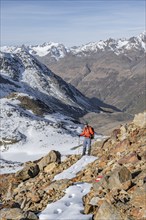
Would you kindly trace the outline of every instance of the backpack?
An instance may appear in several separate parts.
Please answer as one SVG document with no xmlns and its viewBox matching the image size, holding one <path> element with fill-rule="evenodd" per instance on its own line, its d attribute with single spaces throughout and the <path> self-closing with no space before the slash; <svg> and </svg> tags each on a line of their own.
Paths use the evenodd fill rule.
<svg viewBox="0 0 146 220">
<path fill-rule="evenodd" d="M 94 128 L 90 126 L 89 129 L 91 135 L 91 139 L 94 139 L 94 135 L 95 133 Z"/>
</svg>

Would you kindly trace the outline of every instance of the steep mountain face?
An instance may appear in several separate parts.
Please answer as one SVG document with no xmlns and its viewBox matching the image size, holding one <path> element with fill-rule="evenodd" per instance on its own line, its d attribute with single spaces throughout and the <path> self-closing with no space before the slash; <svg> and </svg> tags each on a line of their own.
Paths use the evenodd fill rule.
<svg viewBox="0 0 146 220">
<path fill-rule="evenodd" d="M 53 111 L 76 116 L 82 114 L 87 111 L 92 109 L 91 105 L 88 99 L 84 97 L 81 93 L 72 86 L 68 84 L 64 81 L 58 76 L 57 76 L 44 65 L 39 62 L 38 60 L 28 53 L 28 51 L 24 48 L 19 48 L 13 53 L 1 53 L 1 57 L 0 61 L 1 67 L 1 73 L 2 73 L 1 77 L 3 90 L 1 94 L 2 97 L 7 94 L 8 95 L 12 92 L 22 92 L 30 95 L 36 99 L 40 100 L 48 106 L 48 109 L 51 109 Z"/>
<path fill-rule="evenodd" d="M 102 41 L 91 43 L 78 47 L 67 48 L 63 45 L 51 43 L 39 46 L 29 47 L 28 49 L 31 53 L 36 55 L 41 61 L 47 65 L 57 74 L 80 90 L 85 95 L 93 100 L 93 103 L 98 103 L 102 101 L 100 104 L 104 107 L 104 103 L 107 103 L 131 114 L 136 113 L 145 109 L 145 67 L 146 59 L 145 55 L 146 47 L 145 48 L 146 40 L 146 34 L 145 32 L 136 37 L 132 37 L 129 39 L 117 39 L 119 40 L 109 39 L 106 41 Z"/>
</svg>

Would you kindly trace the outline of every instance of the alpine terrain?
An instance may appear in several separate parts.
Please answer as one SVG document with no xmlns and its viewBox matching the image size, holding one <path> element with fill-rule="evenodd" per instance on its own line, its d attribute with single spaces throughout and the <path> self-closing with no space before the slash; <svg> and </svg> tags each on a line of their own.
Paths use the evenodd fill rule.
<svg viewBox="0 0 146 220">
<path fill-rule="evenodd" d="M 78 47 L 68 48 L 58 43 L 47 43 L 35 46 L 7 46 L 1 47 L 0 58 L 0 77 L 1 83 L 0 94 L 1 110 L 0 145 L 1 149 L 0 160 L 0 215 L 2 220 L 47 220 L 51 219 L 66 220 L 102 220 L 112 219 L 121 220 L 144 220 L 146 216 L 145 210 L 146 170 L 146 141 L 145 80 L 145 52 L 146 34 L 144 33 L 139 36 L 128 39 L 109 40 L 91 43 Z M 91 145 L 91 150 L 83 149 L 84 137 Z M 92 140 L 88 124 L 94 128 Z M 85 126 L 83 131 L 83 122 Z"/>
<path fill-rule="evenodd" d="M 66 81 L 70 83 L 80 90 L 85 95 L 91 99 L 93 103 L 97 103 L 103 107 L 113 106 L 120 110 L 133 115 L 145 109 L 145 93 L 146 83 L 145 79 L 146 61 L 146 32 L 142 32 L 139 36 L 128 39 L 110 39 L 103 41 L 89 43 L 81 46 L 68 48 L 61 44 L 55 43 L 46 43 L 42 45 L 32 46 L 28 48 L 30 52 L 36 56 L 52 70 Z"/>
</svg>

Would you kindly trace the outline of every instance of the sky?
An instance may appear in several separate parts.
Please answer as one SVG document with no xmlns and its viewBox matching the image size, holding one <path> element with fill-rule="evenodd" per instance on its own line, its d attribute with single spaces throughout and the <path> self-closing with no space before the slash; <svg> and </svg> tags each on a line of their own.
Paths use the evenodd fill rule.
<svg viewBox="0 0 146 220">
<path fill-rule="evenodd" d="M 63 43 L 64 45 L 69 47 L 82 45 L 91 42 L 95 42 L 101 40 L 105 40 L 111 37 L 116 39 L 121 38 L 127 38 L 138 35 L 143 32 L 144 32 L 146 23 L 145 20 L 146 13 L 145 8 L 146 5 L 145 0 L 1 0 L 1 22 L 0 27 L 1 31 L 0 36 L 0 42 L 1 46 L 8 45 L 23 45 L 21 44 L 30 45 L 42 44 L 45 42 L 54 42 Z"/>
</svg>

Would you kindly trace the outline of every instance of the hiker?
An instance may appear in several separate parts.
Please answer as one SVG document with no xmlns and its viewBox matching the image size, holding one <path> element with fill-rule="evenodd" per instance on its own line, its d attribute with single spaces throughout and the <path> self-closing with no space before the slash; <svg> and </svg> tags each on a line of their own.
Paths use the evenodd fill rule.
<svg viewBox="0 0 146 220">
<path fill-rule="evenodd" d="M 82 133 L 78 136 L 81 137 L 79 136 L 84 136 L 83 149 L 82 157 L 84 154 L 85 156 L 86 150 L 87 149 L 88 149 L 88 153 L 86 154 L 90 155 L 91 151 L 91 139 L 95 138 L 94 137 L 94 129 L 90 126 L 89 126 L 87 122 L 86 122 Z"/>
</svg>

